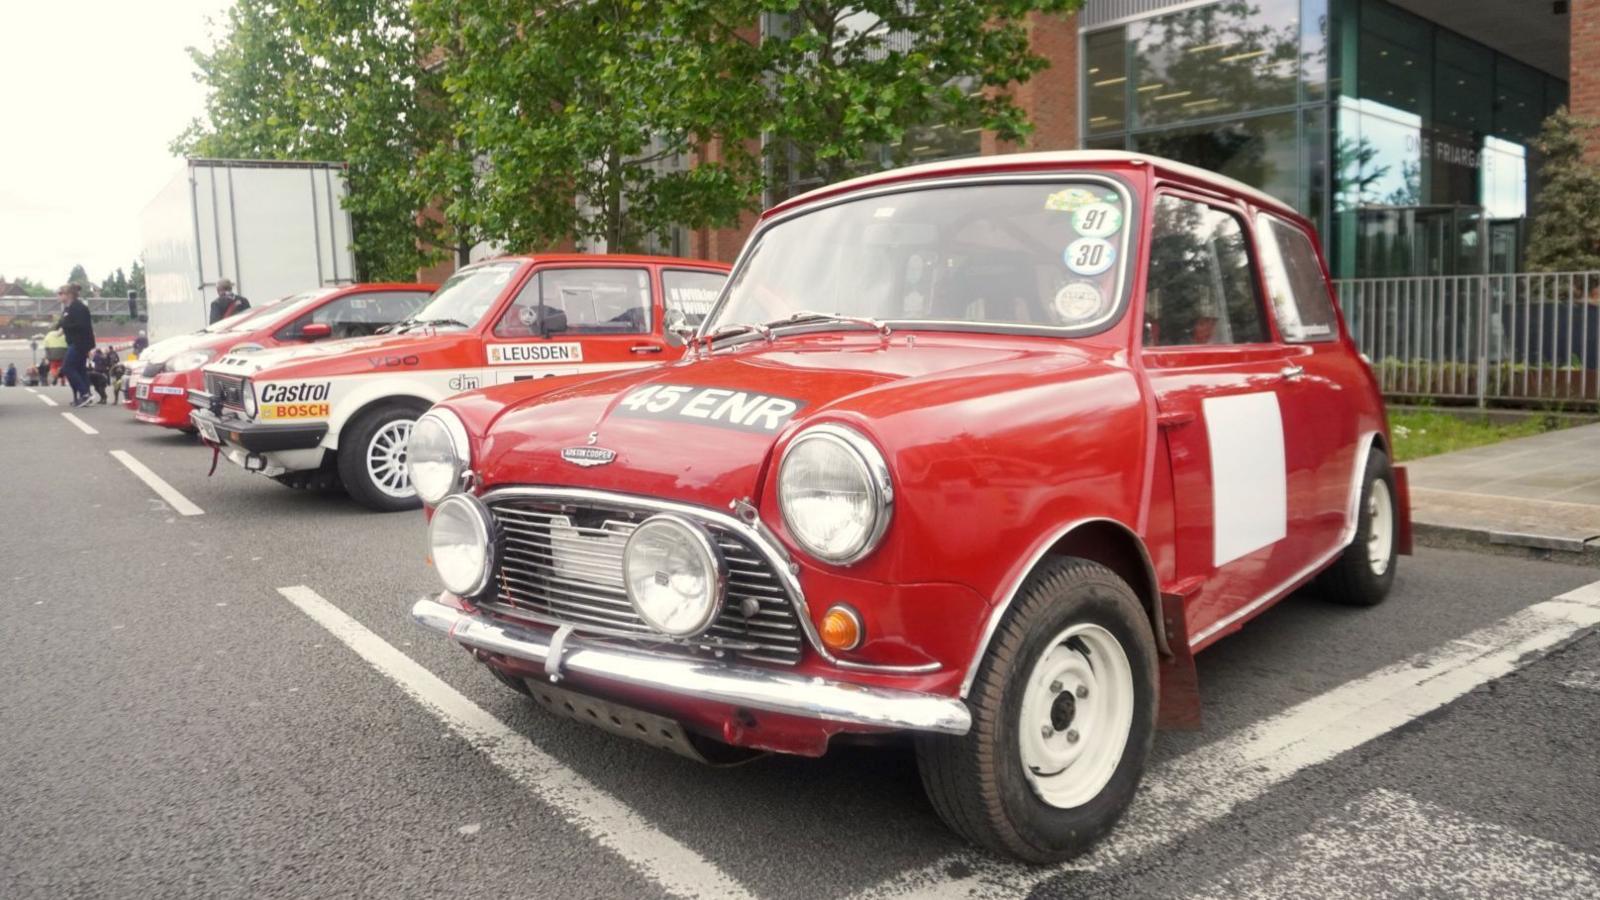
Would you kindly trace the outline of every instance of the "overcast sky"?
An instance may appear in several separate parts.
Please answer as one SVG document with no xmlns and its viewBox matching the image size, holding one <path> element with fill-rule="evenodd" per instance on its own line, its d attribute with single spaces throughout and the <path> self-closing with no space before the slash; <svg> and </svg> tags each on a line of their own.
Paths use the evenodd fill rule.
<svg viewBox="0 0 1600 900">
<path fill-rule="evenodd" d="M 0 0 L 0 187 L 0 275 L 30 277 L 53 287 L 66 280 L 73 263 L 82 263 L 95 282 L 117 267 L 127 268 L 139 253 L 138 216 L 145 205 L 180 167 L 166 146 L 201 109 L 203 90 L 193 80 L 186 45 L 209 46 L 208 19 L 220 21 L 231 0 Z"/>
</svg>

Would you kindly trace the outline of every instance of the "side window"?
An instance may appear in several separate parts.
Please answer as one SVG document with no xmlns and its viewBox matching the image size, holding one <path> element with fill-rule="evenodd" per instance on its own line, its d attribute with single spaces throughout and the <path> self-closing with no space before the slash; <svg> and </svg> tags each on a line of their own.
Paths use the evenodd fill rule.
<svg viewBox="0 0 1600 900">
<path fill-rule="evenodd" d="M 726 274 L 711 272 L 667 269 L 662 271 L 661 277 L 664 291 L 665 321 L 666 338 L 676 346 L 682 340 L 675 334 L 674 329 L 687 328 L 698 328 L 710 311 L 726 280 Z"/>
<path fill-rule="evenodd" d="M 1338 334 L 1335 313 L 1313 245 L 1303 231 L 1268 214 L 1258 216 L 1258 238 L 1268 294 L 1279 329 L 1285 341 L 1293 343 L 1334 340 Z"/>
<path fill-rule="evenodd" d="M 420 309 L 430 295 L 420 292 L 382 292 L 366 294 L 355 294 L 339 298 L 299 317 L 279 332 L 279 339 L 294 339 L 308 323 L 322 323 L 330 325 L 333 339 L 373 335 L 382 327 L 396 323 Z"/>
<path fill-rule="evenodd" d="M 1151 346 L 1215 345 L 1256 343 L 1266 341 L 1266 331 L 1254 281 L 1244 228 L 1238 216 L 1201 202 L 1163 194 L 1156 200 L 1151 232 L 1150 266 L 1146 290 L 1146 345 Z"/>
<path fill-rule="evenodd" d="M 581 268 L 577 269 L 546 269 L 527 283 L 496 325 L 495 335 L 505 337 L 522 337 L 546 334 L 629 334 L 648 333 L 652 328 L 651 301 L 648 271 L 641 269 L 614 269 Z"/>
</svg>

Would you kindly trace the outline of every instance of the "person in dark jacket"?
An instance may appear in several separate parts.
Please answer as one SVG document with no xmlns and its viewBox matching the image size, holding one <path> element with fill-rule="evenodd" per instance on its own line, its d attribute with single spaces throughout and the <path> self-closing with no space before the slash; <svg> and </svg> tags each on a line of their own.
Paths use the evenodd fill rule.
<svg viewBox="0 0 1600 900">
<path fill-rule="evenodd" d="M 4 386 L 9 387 L 16 386 L 18 381 L 18 374 L 16 366 L 14 363 L 8 365 L 4 373 Z"/>
<path fill-rule="evenodd" d="M 90 312 L 80 298 L 80 285 L 69 282 L 58 289 L 57 296 L 62 301 L 63 313 L 58 325 L 67 341 L 68 347 L 61 368 L 73 391 L 73 406 L 80 407 L 90 403 L 90 389 L 86 366 L 89 354 L 95 345 L 95 340 Z"/>
<path fill-rule="evenodd" d="M 250 309 L 250 303 L 246 298 L 233 292 L 233 285 L 230 279 L 220 279 L 217 284 L 218 296 L 212 302 L 210 308 L 210 323 L 214 324 L 222 319 Z"/>
<path fill-rule="evenodd" d="M 98 396 L 98 402 L 105 406 L 108 402 L 107 390 L 110 385 L 110 356 L 98 346 L 93 352 L 88 371 L 89 382 L 93 390 Z"/>
</svg>

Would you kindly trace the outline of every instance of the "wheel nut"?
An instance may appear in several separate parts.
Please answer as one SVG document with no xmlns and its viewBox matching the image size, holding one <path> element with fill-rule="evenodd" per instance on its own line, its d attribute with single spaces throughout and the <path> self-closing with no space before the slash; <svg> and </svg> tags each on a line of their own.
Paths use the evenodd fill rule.
<svg viewBox="0 0 1600 900">
<path fill-rule="evenodd" d="M 1083 685 L 1079 685 L 1076 689 L 1075 694 L 1078 699 L 1082 699 L 1087 697 L 1089 692 L 1087 687 Z"/>
<path fill-rule="evenodd" d="M 1051 692 L 1059 694 L 1063 691 L 1063 684 L 1059 680 L 1051 682 L 1049 688 Z"/>
<path fill-rule="evenodd" d="M 1053 736 L 1055 733 L 1050 725 L 1044 725 L 1041 729 L 1042 736 L 1047 739 Z"/>
<path fill-rule="evenodd" d="M 1074 729 L 1069 729 L 1066 733 L 1066 738 L 1069 743 L 1076 743 L 1079 738 L 1078 732 Z"/>
</svg>

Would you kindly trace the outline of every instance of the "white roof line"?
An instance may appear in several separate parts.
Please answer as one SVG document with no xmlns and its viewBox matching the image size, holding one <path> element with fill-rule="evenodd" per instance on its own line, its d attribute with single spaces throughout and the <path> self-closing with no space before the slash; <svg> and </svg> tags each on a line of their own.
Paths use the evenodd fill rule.
<svg viewBox="0 0 1600 900">
<path fill-rule="evenodd" d="M 1247 197 L 1256 203 L 1276 209 L 1294 210 L 1289 204 L 1245 183 L 1209 170 L 1161 157 L 1125 151 L 1074 150 L 1034 152 L 958 158 L 873 173 L 811 190 L 780 205 L 786 207 L 804 205 L 819 196 L 879 184 L 887 178 L 918 177 L 961 172 L 979 166 L 1035 166 L 1043 164 L 1076 165 L 1098 163 L 1143 163 L 1201 181 L 1216 184 Z"/>
</svg>

